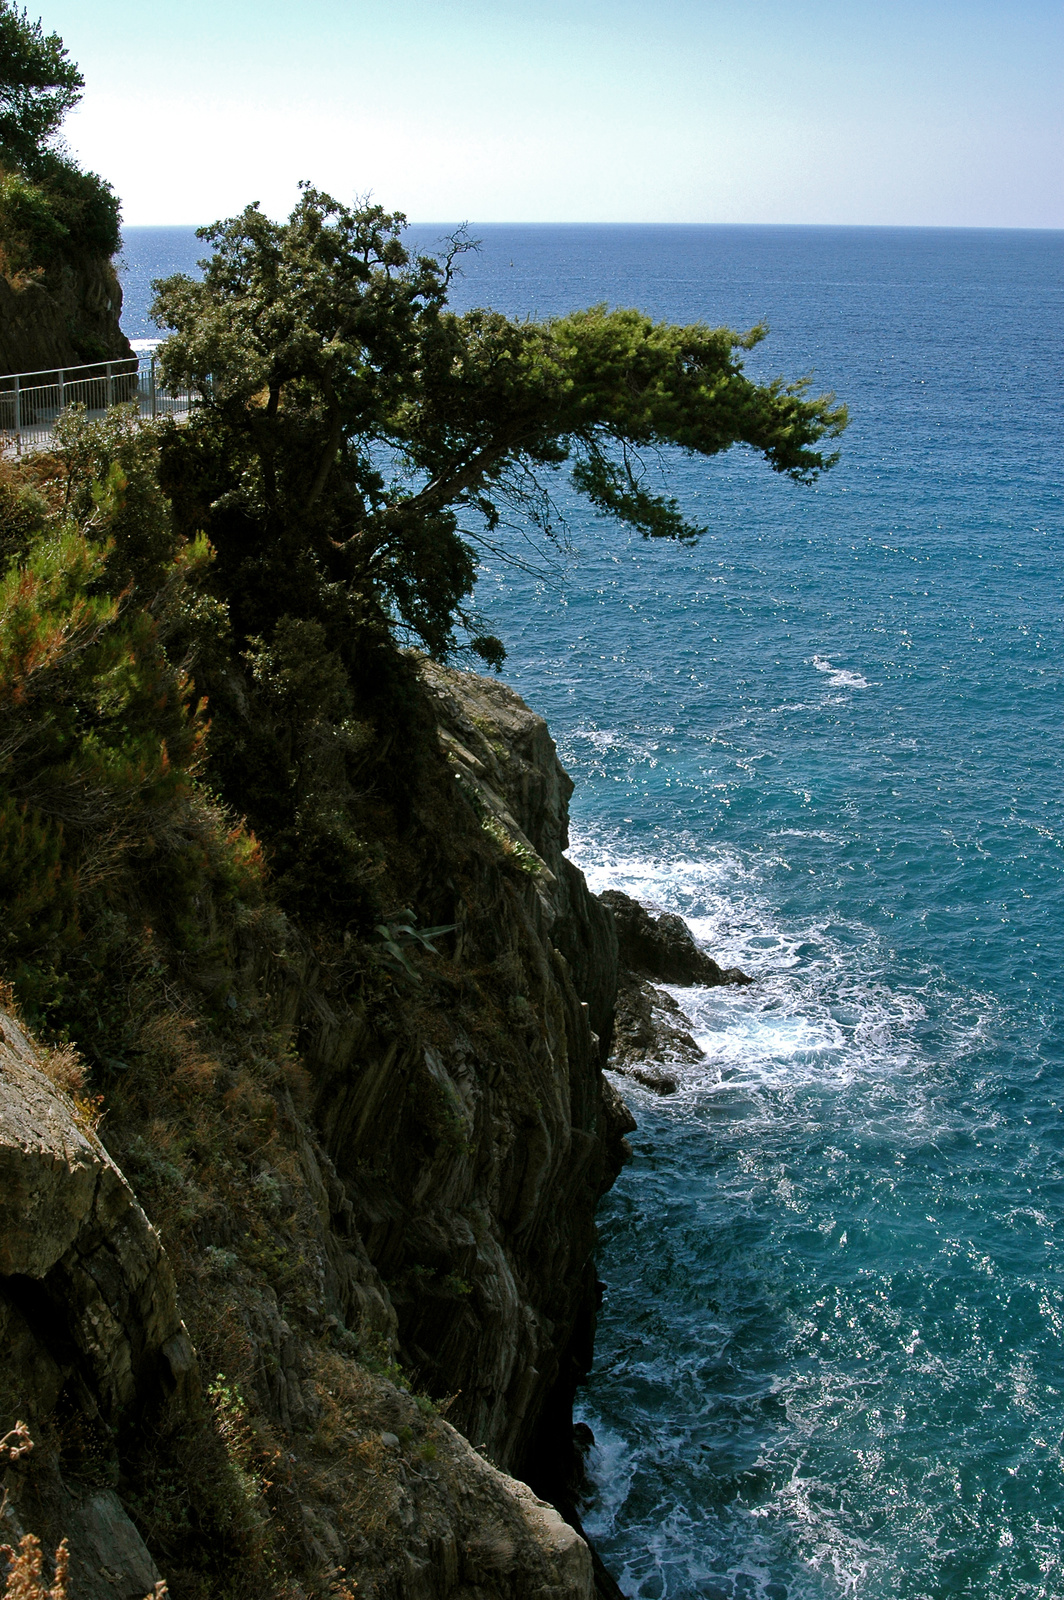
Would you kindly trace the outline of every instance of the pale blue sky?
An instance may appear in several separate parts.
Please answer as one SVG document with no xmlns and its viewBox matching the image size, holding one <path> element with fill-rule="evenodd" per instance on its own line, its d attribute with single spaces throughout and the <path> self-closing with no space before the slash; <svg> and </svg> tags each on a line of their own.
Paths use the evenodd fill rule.
<svg viewBox="0 0 1064 1600">
<path fill-rule="evenodd" d="M 115 183 L 129 223 L 203 223 L 258 198 L 274 215 L 286 212 L 304 175 L 346 199 L 365 192 L 418 220 L 817 223 L 1063 227 L 1064 216 L 1064 0 L 656 0 L 436 0 L 69 0 L 46 0 L 44 25 L 61 33 L 88 80 L 82 108 L 68 121 L 68 140 L 83 160 Z"/>
</svg>

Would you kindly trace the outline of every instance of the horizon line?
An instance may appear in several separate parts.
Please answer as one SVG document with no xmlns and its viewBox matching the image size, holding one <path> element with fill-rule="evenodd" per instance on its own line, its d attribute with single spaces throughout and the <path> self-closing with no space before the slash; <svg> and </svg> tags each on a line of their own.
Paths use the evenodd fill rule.
<svg viewBox="0 0 1064 1600">
<path fill-rule="evenodd" d="M 629 220 L 607 221 L 496 220 L 488 221 L 467 220 L 463 222 L 406 218 L 406 226 L 413 228 L 491 228 L 495 227 L 562 228 L 635 228 L 798 229 L 882 231 L 1040 233 L 1064 233 L 1064 224 L 924 223 L 730 222 L 678 221 L 653 222 Z M 122 223 L 123 231 L 141 228 L 170 228 L 195 229 L 212 226 L 216 218 L 209 222 Z"/>
</svg>

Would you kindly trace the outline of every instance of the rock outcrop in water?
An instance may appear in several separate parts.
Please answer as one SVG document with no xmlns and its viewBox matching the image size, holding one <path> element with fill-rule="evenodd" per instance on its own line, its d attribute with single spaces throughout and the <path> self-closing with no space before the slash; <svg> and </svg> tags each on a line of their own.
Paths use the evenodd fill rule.
<svg viewBox="0 0 1064 1600">
<path fill-rule="evenodd" d="M 710 987 L 725 984 L 749 984 L 751 979 L 738 968 L 723 968 L 698 945 L 683 919 L 674 914 L 660 911 L 655 914 L 621 891 L 607 890 L 599 898 L 613 913 L 617 935 L 620 964 L 634 976 L 641 979 L 677 985 L 699 985 Z"/>
<path fill-rule="evenodd" d="M 669 1067 L 697 1063 L 704 1055 L 686 1026 L 686 1019 L 679 1005 L 659 984 L 712 987 L 727 984 L 746 985 L 752 980 L 738 968 L 723 968 L 699 946 L 681 917 L 664 911 L 655 914 L 623 892 L 607 890 L 599 898 L 613 912 L 617 934 L 620 967 L 611 1068 L 662 1094 L 674 1093 L 679 1082 Z"/>
</svg>

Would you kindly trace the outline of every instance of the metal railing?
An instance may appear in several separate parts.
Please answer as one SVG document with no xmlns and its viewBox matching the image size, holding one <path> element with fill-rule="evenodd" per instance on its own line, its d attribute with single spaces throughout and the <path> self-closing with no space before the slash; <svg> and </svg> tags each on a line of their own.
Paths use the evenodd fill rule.
<svg viewBox="0 0 1064 1600">
<path fill-rule="evenodd" d="M 165 388 L 158 379 L 155 351 L 148 351 L 119 360 L 27 373 L 0 375 L 0 449 L 18 454 L 47 447 L 52 441 L 55 422 L 61 413 L 73 404 L 83 405 L 91 418 L 100 418 L 115 404 L 136 404 L 141 418 L 186 415 L 199 397 L 195 390 Z"/>
</svg>

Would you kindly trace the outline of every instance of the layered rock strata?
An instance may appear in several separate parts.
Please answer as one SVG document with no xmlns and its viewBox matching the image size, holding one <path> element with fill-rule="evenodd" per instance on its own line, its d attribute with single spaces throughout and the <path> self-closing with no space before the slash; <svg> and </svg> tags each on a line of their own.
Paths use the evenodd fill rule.
<svg viewBox="0 0 1064 1600">
<path fill-rule="evenodd" d="M 178 1170 L 150 1141 L 172 1135 L 145 1127 L 116 1130 L 135 1163 L 191 1220 L 163 1217 L 164 1232 L 181 1241 L 183 1280 L 214 1304 L 192 1306 L 189 1320 L 232 1351 L 231 1377 L 202 1377 L 182 1332 L 168 1258 L 124 1179 L 73 1103 L 37 1070 L 30 1045 L 13 1020 L 2 1060 L 4 1155 L 2 1425 L 25 1419 L 38 1444 L 30 1463 L 12 1471 L 8 1535 L 35 1532 L 49 1550 L 66 1534 L 78 1563 L 73 1600 L 142 1595 L 159 1567 L 179 1600 L 186 1582 L 153 1534 L 152 1465 L 133 1446 L 156 1437 L 171 1477 L 201 1458 L 216 1495 L 247 1525 L 247 1473 L 264 1450 L 263 1488 L 279 1549 L 325 1593 L 338 1573 L 378 1600 L 584 1600 L 617 1592 L 576 1530 L 547 1502 L 572 1508 L 572 1398 L 590 1363 L 599 1290 L 594 1270 L 595 1204 L 624 1161 L 632 1119 L 602 1071 L 610 1043 L 618 958 L 612 918 L 564 856 L 570 784 L 543 721 L 501 685 L 426 665 L 423 690 L 436 725 L 435 748 L 420 752 L 399 850 L 409 852 L 421 923 L 454 924 L 415 979 L 399 974 L 390 1009 L 368 1007 L 296 940 L 276 961 L 258 945 L 230 981 L 298 1040 L 309 1104 L 300 1109 L 279 1077 L 260 1113 L 278 1130 L 250 1161 L 247 1180 L 265 1197 L 251 1212 L 203 1192 L 194 1155 Z M 224 1116 L 231 1066 L 210 1064 L 205 1034 L 193 1070 Z M 222 1438 L 237 1442 L 236 1467 L 210 1454 Z M 71 1441 L 92 1438 L 83 1460 Z"/>
<path fill-rule="evenodd" d="M 382 1037 L 354 1013 L 319 1014 L 307 1031 L 306 1057 L 315 1081 L 317 1126 L 353 1205 L 357 1227 L 396 1308 L 402 1359 L 432 1393 L 455 1395 L 449 1417 L 494 1461 L 557 1500 L 559 1463 L 571 1455 L 571 1400 L 590 1363 L 598 1294 L 594 1260 L 596 1202 L 620 1170 L 632 1118 L 602 1072 L 610 1042 L 618 960 L 613 920 L 566 857 L 570 781 L 543 720 L 502 684 L 425 663 L 423 676 L 438 727 L 440 766 L 422 792 L 423 896 L 438 923 L 455 923 L 448 963 L 449 993 L 428 1007 L 413 997 L 403 1034 Z"/>
<path fill-rule="evenodd" d="M 181 1017 L 171 1026 L 178 1097 L 151 1108 L 159 1124 L 116 1127 L 113 1134 L 156 1201 L 193 1332 L 216 1353 L 201 1377 L 164 1245 L 80 1107 L 50 1080 L 16 1020 L 0 1016 L 0 1430 L 27 1421 L 37 1449 L 7 1472 L 6 1540 L 37 1533 L 48 1550 L 67 1536 L 74 1556 L 72 1600 L 139 1599 L 163 1573 L 175 1598 L 214 1592 L 156 1506 L 165 1472 L 171 1507 L 190 1473 L 211 1480 L 195 1516 L 228 1519 L 250 1556 L 268 1533 L 290 1595 L 357 1594 L 375 1600 L 615 1600 L 619 1592 L 578 1533 L 579 1454 L 574 1447 L 572 1397 L 590 1365 L 599 1292 L 594 1261 L 596 1204 L 624 1162 L 632 1118 L 602 1070 L 608 1060 L 650 1073 L 696 1049 L 671 998 L 649 982 L 744 982 L 706 958 L 683 925 L 612 894 L 596 899 L 565 855 L 571 787 L 544 722 L 502 684 L 424 664 L 421 683 L 431 740 L 419 747 L 405 817 L 389 849 L 404 857 L 420 926 L 444 925 L 431 958 L 408 944 L 415 962 L 373 1004 L 294 935 L 251 944 L 224 979 L 248 1020 L 216 1034 Z M 230 1133 L 201 1118 L 181 1155 L 175 1122 L 193 1092 L 222 1120 L 245 1098 L 252 1121 Z M 268 1054 L 266 1037 L 288 1038 L 298 1049 L 297 1091 Z M 209 1192 L 208 1168 L 225 1180 Z"/>
<path fill-rule="evenodd" d="M 26 1422 L 35 1448 L 3 1471 L 0 1540 L 14 1547 L 30 1532 L 51 1552 L 65 1539 L 70 1549 L 70 1600 L 142 1600 L 162 1579 L 152 1555 L 124 1503 L 123 1440 L 165 1424 L 194 1430 L 203 1423 L 198 1363 L 178 1313 L 173 1273 L 155 1230 L 77 1105 L 45 1076 L 27 1036 L 9 1013 L 0 1012 L 0 1431 Z M 334 1505 L 304 1492 L 301 1507 L 307 1550 L 322 1571 L 357 1571 L 360 1592 L 411 1600 L 482 1596 L 495 1600 L 593 1600 L 593 1561 L 585 1541 L 551 1506 L 486 1460 L 443 1418 L 423 1411 L 408 1393 L 354 1361 L 324 1354 L 280 1316 L 276 1296 L 264 1285 L 256 1301 L 238 1296 L 262 1355 L 267 1407 L 291 1442 L 291 1460 L 307 1452 L 344 1483 L 351 1510 L 339 1519 Z M 396 1321 L 358 1239 L 342 1226 L 344 1203 L 328 1159 L 303 1142 L 301 1184 L 317 1218 L 337 1225 L 305 1230 L 324 1261 L 322 1308 L 335 1329 L 341 1313 L 388 1336 Z M 334 1444 L 321 1424 L 323 1409 L 342 1398 L 348 1434 Z"/>
<path fill-rule="evenodd" d="M 161 1576 L 113 1488 L 117 1477 L 115 1439 L 131 1416 L 147 1423 L 163 1403 L 193 1404 L 198 1381 L 194 1354 L 178 1311 L 173 1274 L 155 1231 L 120 1172 L 71 1100 L 47 1079 L 25 1034 L 11 1016 L 0 1011 L 0 1392 L 5 1425 L 25 1421 L 38 1447 L 21 1470 L 6 1473 L 5 1533 L 12 1543 L 31 1530 L 53 1550 L 63 1536 L 71 1541 L 73 1593 L 82 1600 L 138 1600 Z"/>
</svg>

